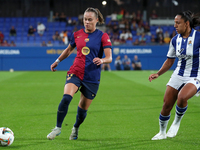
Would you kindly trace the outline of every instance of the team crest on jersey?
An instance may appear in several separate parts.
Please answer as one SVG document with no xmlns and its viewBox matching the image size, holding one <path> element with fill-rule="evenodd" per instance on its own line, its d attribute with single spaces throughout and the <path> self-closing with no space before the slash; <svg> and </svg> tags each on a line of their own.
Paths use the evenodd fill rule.
<svg viewBox="0 0 200 150">
<path fill-rule="evenodd" d="M 188 45 L 192 46 L 190 45 L 192 45 L 192 41 L 190 40 L 188 43 Z"/>
<path fill-rule="evenodd" d="M 89 38 L 85 38 L 85 40 L 83 41 L 88 42 L 89 40 Z"/>
<path fill-rule="evenodd" d="M 83 55 L 88 55 L 90 53 L 90 49 L 87 47 L 83 47 L 82 50 L 81 50 Z"/>
</svg>

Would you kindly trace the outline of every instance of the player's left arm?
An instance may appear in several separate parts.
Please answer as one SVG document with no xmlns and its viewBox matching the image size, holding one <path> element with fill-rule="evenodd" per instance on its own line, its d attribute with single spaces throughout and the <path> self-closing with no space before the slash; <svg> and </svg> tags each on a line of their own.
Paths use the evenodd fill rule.
<svg viewBox="0 0 200 150">
<path fill-rule="evenodd" d="M 103 58 L 99 58 L 97 57 L 93 59 L 93 63 L 99 65 L 106 63 L 111 63 L 112 61 L 112 52 L 111 47 L 112 45 L 109 37 L 107 33 L 104 33 L 103 37 L 102 35 L 102 41 L 101 41 L 103 45 L 105 57 Z"/>
<path fill-rule="evenodd" d="M 93 59 L 93 63 L 99 65 L 106 63 L 111 63 L 112 61 L 112 53 L 111 48 L 105 48 L 104 51 L 105 57 L 100 59 L 100 58 L 97 57 Z"/>
</svg>

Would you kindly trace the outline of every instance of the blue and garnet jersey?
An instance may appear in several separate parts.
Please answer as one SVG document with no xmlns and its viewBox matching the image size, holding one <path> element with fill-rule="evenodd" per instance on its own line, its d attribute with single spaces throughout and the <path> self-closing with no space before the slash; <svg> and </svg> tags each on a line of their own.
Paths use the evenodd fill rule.
<svg viewBox="0 0 200 150">
<path fill-rule="evenodd" d="M 101 69 L 101 65 L 97 65 L 93 63 L 93 59 L 96 57 L 102 58 L 103 54 L 103 50 L 106 48 L 111 48 L 112 45 L 109 37 L 108 34 L 101 31 L 97 29 L 92 33 L 86 33 L 83 28 L 81 30 L 74 32 L 72 36 L 70 41 L 70 45 L 74 48 L 76 47 L 77 49 L 77 56 L 76 56 L 73 64 L 70 68 L 67 74 L 74 74 L 81 80 L 86 82 L 95 83 L 99 84 L 100 80 Z"/>
<path fill-rule="evenodd" d="M 176 74 L 183 77 L 199 77 L 200 79 L 200 32 L 198 32 L 195 30 L 193 28 L 188 38 L 184 38 L 180 35 L 182 34 L 178 34 L 174 37 L 172 39 L 170 43 L 169 50 L 167 56 L 169 58 L 178 58 L 178 61 L 177 66 L 174 72 L 174 74 Z"/>
</svg>

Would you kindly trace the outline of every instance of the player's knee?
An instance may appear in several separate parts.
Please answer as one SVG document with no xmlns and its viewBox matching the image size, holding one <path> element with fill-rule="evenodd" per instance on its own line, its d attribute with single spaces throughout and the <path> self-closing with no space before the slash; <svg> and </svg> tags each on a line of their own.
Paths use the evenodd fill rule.
<svg viewBox="0 0 200 150">
<path fill-rule="evenodd" d="M 186 106 L 187 104 L 187 100 L 189 100 L 185 97 L 187 96 L 182 95 L 178 95 L 177 104 L 180 108 L 181 106 L 181 108 Z"/>
<path fill-rule="evenodd" d="M 170 103 L 172 102 L 165 101 L 163 105 L 163 110 L 164 112 L 169 113 L 173 107 L 174 104 Z"/>
<path fill-rule="evenodd" d="M 62 100 L 60 101 L 64 103 L 62 104 L 69 104 L 71 102 L 72 98 L 72 96 L 67 94 L 64 94 Z"/>
<path fill-rule="evenodd" d="M 58 110 L 61 110 L 63 106 L 68 106 L 70 103 L 72 99 L 72 96 L 67 94 L 64 94 L 62 99 L 59 105 Z"/>
</svg>

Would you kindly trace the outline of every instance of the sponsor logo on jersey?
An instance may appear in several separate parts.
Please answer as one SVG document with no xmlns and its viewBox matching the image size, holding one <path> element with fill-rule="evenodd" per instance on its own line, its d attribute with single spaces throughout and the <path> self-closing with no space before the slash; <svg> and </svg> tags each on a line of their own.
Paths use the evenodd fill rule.
<svg viewBox="0 0 200 150">
<path fill-rule="evenodd" d="M 81 51 L 83 55 L 88 55 L 90 53 L 90 49 L 87 47 L 83 47 Z"/>
<path fill-rule="evenodd" d="M 111 42 L 111 40 L 109 39 L 107 39 L 107 42 Z"/>
<path fill-rule="evenodd" d="M 88 42 L 89 40 L 89 38 L 85 38 L 85 40 L 83 41 Z"/>
<path fill-rule="evenodd" d="M 184 48 L 181 49 L 177 51 L 180 53 L 181 53 L 185 50 L 184 49 Z"/>
</svg>

